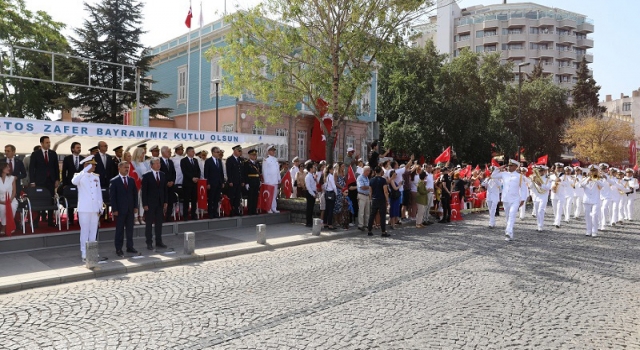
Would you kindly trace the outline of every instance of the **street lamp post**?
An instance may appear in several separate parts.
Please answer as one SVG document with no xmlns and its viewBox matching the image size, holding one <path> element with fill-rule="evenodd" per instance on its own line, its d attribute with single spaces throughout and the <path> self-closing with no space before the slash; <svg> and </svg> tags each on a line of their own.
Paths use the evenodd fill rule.
<svg viewBox="0 0 640 350">
<path fill-rule="evenodd" d="M 521 146 L 522 138 L 522 133 L 521 100 L 521 96 L 522 78 L 521 69 L 522 67 L 530 65 L 530 62 L 526 62 L 518 64 L 518 83 L 519 87 L 518 92 L 518 113 L 519 131 L 518 144 L 517 157 L 517 161 L 520 162 L 521 160 L 521 156 L 522 144 Z"/>
<path fill-rule="evenodd" d="M 213 83 L 215 84 L 216 100 L 216 132 L 219 132 L 219 127 L 218 120 L 219 122 L 218 113 L 219 107 L 218 109 L 219 99 L 219 89 L 220 79 L 213 79 L 212 82 Z"/>
</svg>

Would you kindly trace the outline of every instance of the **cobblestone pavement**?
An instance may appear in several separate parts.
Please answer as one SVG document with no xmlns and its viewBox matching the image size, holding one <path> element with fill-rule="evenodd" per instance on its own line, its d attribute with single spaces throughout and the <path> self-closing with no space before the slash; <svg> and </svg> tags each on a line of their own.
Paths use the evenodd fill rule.
<svg viewBox="0 0 640 350">
<path fill-rule="evenodd" d="M 449 225 L 437 224 L 421 230 L 410 227 L 395 231 L 391 238 L 361 236 L 222 260 L 33 290 L 0 296 L 0 348 L 19 349 L 331 349 L 640 349 L 640 290 L 638 286 L 640 275 L 640 223 L 632 223 L 605 232 L 596 238 L 583 236 L 584 220 L 576 220 L 559 228 L 536 233 L 534 219 L 530 217 L 517 223 L 514 242 L 504 242 L 502 229 L 488 230 L 486 214 L 467 216 L 465 221 Z M 497 222 L 504 227 L 504 215 Z"/>
</svg>

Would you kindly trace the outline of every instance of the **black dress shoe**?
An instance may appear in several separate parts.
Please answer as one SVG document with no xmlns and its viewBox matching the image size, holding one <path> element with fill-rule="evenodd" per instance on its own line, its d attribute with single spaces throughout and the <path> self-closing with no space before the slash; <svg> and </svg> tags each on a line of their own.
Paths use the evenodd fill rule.
<svg viewBox="0 0 640 350">
<path fill-rule="evenodd" d="M 381 236 L 382 237 L 390 237 L 391 235 L 385 232 L 386 233 L 382 233 Z"/>
<path fill-rule="evenodd" d="M 133 248 L 129 249 L 128 249 L 125 251 L 129 253 L 133 253 L 135 254 L 139 252 L 135 249 Z"/>
<path fill-rule="evenodd" d="M 167 248 L 167 245 L 166 245 L 162 243 L 156 243 L 156 248 Z"/>
<path fill-rule="evenodd" d="M 124 252 L 121 250 L 117 250 L 116 253 L 117 256 L 120 257 L 124 257 Z"/>
<path fill-rule="evenodd" d="M 153 246 L 150 244 L 148 244 L 147 247 L 148 250 L 154 250 Z"/>
<path fill-rule="evenodd" d="M 305 225 L 305 227 L 312 227 L 312 225 Z"/>
<path fill-rule="evenodd" d="M 47 224 L 49 225 L 47 226 L 52 227 L 57 227 L 57 225 L 55 223 L 51 222 Z"/>
</svg>

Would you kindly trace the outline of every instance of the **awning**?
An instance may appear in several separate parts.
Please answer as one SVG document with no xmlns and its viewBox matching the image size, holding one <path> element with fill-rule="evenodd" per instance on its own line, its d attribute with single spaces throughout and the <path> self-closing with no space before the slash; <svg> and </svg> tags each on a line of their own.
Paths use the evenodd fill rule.
<svg viewBox="0 0 640 350">
<path fill-rule="evenodd" d="M 183 144 L 185 148 L 191 146 L 198 150 L 204 149 L 209 151 L 212 146 L 217 146 L 224 150 L 227 155 L 231 153 L 231 148 L 239 144 L 245 149 L 258 145 L 287 145 L 287 137 L 279 136 L 230 133 L 220 133 L 168 128 L 140 127 L 111 124 L 87 123 L 52 121 L 12 118 L 0 118 L 0 147 L 9 144 L 15 145 L 17 154 L 30 154 L 35 146 L 40 144 L 39 140 L 41 136 L 49 136 L 53 149 L 60 155 L 70 154 L 70 147 L 73 142 L 79 142 L 82 146 L 82 153 L 87 154 L 89 148 L 97 145 L 99 141 L 107 141 L 109 148 L 109 154 L 114 153 L 110 150 L 121 145 L 125 150 L 131 150 L 141 143 L 147 143 L 148 148 L 156 144 L 160 146 L 168 146 L 173 150 L 174 145 Z"/>
</svg>

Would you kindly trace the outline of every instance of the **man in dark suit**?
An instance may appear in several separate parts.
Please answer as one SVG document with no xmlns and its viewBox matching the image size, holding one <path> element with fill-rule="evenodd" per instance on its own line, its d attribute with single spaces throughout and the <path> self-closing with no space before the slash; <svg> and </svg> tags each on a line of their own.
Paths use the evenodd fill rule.
<svg viewBox="0 0 640 350">
<path fill-rule="evenodd" d="M 7 144 L 4 149 L 5 155 L 6 158 L 1 161 L 8 163 L 10 169 L 11 175 L 17 177 L 16 186 L 16 193 L 18 197 L 22 189 L 22 180 L 27 177 L 27 173 L 24 165 L 22 161 L 15 156 L 16 150 L 15 146 L 11 144 Z"/>
<path fill-rule="evenodd" d="M 165 217 L 165 221 L 169 222 L 173 221 L 173 207 L 176 202 L 176 198 L 174 188 L 176 177 L 176 171 L 175 166 L 171 158 L 171 149 L 167 146 L 163 146 L 161 149 L 161 166 L 160 170 L 166 175 L 167 179 L 167 201 L 169 210 L 167 210 Z"/>
<path fill-rule="evenodd" d="M 220 151 L 219 147 L 211 147 L 212 156 L 205 161 L 204 168 L 204 176 L 207 180 L 208 198 L 208 211 L 210 219 L 219 218 L 219 206 L 221 198 L 223 183 L 224 185 L 224 175 L 222 162 L 219 158 Z"/>
<path fill-rule="evenodd" d="M 165 174 L 160 171 L 161 163 L 160 158 L 154 157 L 150 159 L 151 171 L 147 172 L 142 179 L 142 186 L 141 190 L 143 207 L 145 211 L 145 216 L 146 226 L 145 231 L 147 250 L 154 250 L 153 245 L 152 224 L 154 226 L 156 248 L 168 248 L 162 241 L 162 230 L 163 218 L 167 209 L 167 178 Z"/>
<path fill-rule="evenodd" d="M 55 193 L 55 189 L 59 186 L 60 171 L 57 152 L 50 150 L 51 143 L 48 136 L 42 136 L 40 139 L 41 150 L 36 151 L 31 154 L 29 171 L 30 187 L 43 187 L 49 190 L 52 197 Z M 48 225 L 51 227 L 55 227 L 53 210 L 48 211 Z M 38 228 L 39 214 L 36 214 L 36 219 L 34 223 L 34 228 Z"/>
<path fill-rule="evenodd" d="M 99 152 L 94 157 L 97 163 L 95 173 L 99 175 L 100 179 L 100 185 L 102 189 L 108 189 L 109 185 L 109 182 L 112 177 L 114 166 L 113 162 L 113 158 L 107 153 L 108 147 L 107 143 L 101 140 L 98 144 L 98 148 Z"/>
<path fill-rule="evenodd" d="M 249 160 L 245 161 L 243 174 L 244 176 L 244 182 L 248 192 L 247 199 L 248 215 L 255 215 L 257 212 L 258 199 L 261 182 L 261 172 L 262 174 L 261 164 L 257 160 L 257 149 L 252 149 L 248 151 L 249 156 Z"/>
<path fill-rule="evenodd" d="M 242 213 L 241 209 L 242 189 L 244 187 L 243 176 L 244 159 L 242 157 L 242 148 L 239 144 L 232 148 L 233 152 L 231 156 L 226 159 L 227 183 L 228 187 L 227 193 L 231 203 L 232 209 L 232 216 L 241 215 Z"/>
<path fill-rule="evenodd" d="M 180 161 L 180 165 L 183 175 L 183 180 L 184 214 L 185 220 L 189 220 L 189 213 L 191 221 L 197 218 L 196 214 L 197 206 L 197 183 L 201 175 L 198 161 L 194 158 L 195 152 L 193 147 L 186 147 L 187 156 Z M 191 206 L 190 211 L 189 206 Z"/>
<path fill-rule="evenodd" d="M 64 188 L 70 186 L 74 186 L 71 181 L 76 173 L 82 171 L 81 161 L 85 158 L 80 155 L 81 151 L 81 144 L 78 142 L 72 142 L 70 149 L 72 154 L 67 156 L 63 159 L 62 172 L 62 185 L 58 189 L 58 193 L 62 196 Z M 75 207 L 69 208 L 67 214 L 70 226 L 74 224 L 74 213 Z"/>
<path fill-rule="evenodd" d="M 129 253 L 138 253 L 133 246 L 133 235 L 134 219 L 137 215 L 138 211 L 138 197 L 137 190 L 134 179 L 128 176 L 130 165 L 126 162 L 120 162 L 118 165 L 119 174 L 111 179 L 109 188 L 110 198 L 110 204 L 112 208 L 112 214 L 116 221 L 115 245 L 116 253 L 119 257 L 123 257 L 124 253 L 122 250 L 125 233 L 126 231 L 126 236 L 127 246 L 126 251 Z"/>
</svg>

